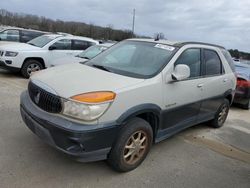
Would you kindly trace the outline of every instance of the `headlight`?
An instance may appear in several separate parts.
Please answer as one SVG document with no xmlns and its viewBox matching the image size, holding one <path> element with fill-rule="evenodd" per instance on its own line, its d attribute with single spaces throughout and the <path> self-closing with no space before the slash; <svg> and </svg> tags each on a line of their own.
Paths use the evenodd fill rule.
<svg viewBox="0 0 250 188">
<path fill-rule="evenodd" d="M 5 56 L 14 57 L 18 55 L 18 52 L 8 51 L 6 51 L 5 54 Z"/>
<path fill-rule="evenodd" d="M 113 101 L 115 97 L 115 93 L 111 92 L 94 92 L 90 93 L 87 93 L 71 97 L 70 99 L 64 99 L 64 103 L 63 114 L 74 118 L 83 120 L 87 121 L 91 121 L 96 119 L 103 115 L 105 111 L 109 108 L 110 105 Z"/>
</svg>

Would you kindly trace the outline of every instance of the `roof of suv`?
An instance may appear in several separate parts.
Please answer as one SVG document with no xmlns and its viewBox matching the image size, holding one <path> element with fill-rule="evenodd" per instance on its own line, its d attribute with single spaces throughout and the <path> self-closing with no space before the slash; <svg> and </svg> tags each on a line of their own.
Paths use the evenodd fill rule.
<svg viewBox="0 0 250 188">
<path fill-rule="evenodd" d="M 190 42 L 192 41 L 188 42 L 172 41 L 160 39 L 161 40 L 150 39 L 146 39 L 142 38 L 140 39 L 137 38 L 133 39 L 129 39 L 127 40 L 140 41 L 151 42 L 155 43 L 159 43 L 163 44 L 170 45 L 178 47 L 181 47 L 185 45 L 193 44 L 206 45 L 220 48 L 225 49 L 223 46 L 221 46 L 213 44 L 201 42 Z"/>
<path fill-rule="evenodd" d="M 26 28 L 15 27 L 13 26 L 8 26 L 0 25 L 0 31 L 11 29 L 17 30 L 30 31 L 44 33 L 48 33 L 50 32 L 38 30 Z"/>
<path fill-rule="evenodd" d="M 45 35 L 50 36 L 56 38 L 61 37 L 65 39 L 75 39 L 84 40 L 97 43 L 99 42 L 91 38 L 78 36 L 71 35 L 57 34 L 47 34 Z"/>
</svg>

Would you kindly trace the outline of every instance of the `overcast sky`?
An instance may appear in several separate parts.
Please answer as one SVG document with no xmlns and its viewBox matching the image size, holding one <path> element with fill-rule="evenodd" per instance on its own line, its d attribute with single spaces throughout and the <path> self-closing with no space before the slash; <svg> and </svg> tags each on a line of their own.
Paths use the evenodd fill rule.
<svg viewBox="0 0 250 188">
<path fill-rule="evenodd" d="M 121 29 L 131 29 L 132 25 L 132 16 L 133 8 L 136 8 L 136 16 L 135 31 L 137 34 L 151 36 L 158 32 L 164 33 L 165 37 L 170 40 L 187 41 L 200 41 L 214 43 L 222 45 L 228 48 L 238 49 L 250 52 L 250 0 L 1 0 L 0 8 L 6 9 L 13 12 L 33 14 L 54 19 L 59 19 L 67 21 L 80 21 L 97 25 L 105 26 L 112 24 L 114 28 Z"/>
</svg>

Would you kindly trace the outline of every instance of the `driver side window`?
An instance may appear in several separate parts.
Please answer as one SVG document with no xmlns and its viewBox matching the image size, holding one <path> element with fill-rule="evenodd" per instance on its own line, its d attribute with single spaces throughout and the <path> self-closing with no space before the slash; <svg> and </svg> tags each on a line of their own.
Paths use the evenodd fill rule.
<svg viewBox="0 0 250 188">
<path fill-rule="evenodd" d="M 190 78 L 195 78 L 200 76 L 201 74 L 201 50 L 197 48 L 192 48 L 185 50 L 179 57 L 175 63 L 175 66 L 179 64 L 184 64 L 188 66 L 189 66 L 190 70 Z"/>
</svg>

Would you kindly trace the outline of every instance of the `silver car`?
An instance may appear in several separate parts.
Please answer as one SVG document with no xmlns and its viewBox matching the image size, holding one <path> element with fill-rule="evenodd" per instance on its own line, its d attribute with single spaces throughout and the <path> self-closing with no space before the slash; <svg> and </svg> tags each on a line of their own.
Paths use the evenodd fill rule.
<svg viewBox="0 0 250 188">
<path fill-rule="evenodd" d="M 222 127 L 228 115 L 229 107 L 233 100 L 236 84 L 236 80 L 232 66 L 224 56 L 229 53 L 222 47 L 216 45 L 194 42 L 173 42 L 165 40 L 141 39 L 129 39 L 121 42 L 113 46 L 84 64 L 80 63 L 60 66 L 38 72 L 31 77 L 27 90 L 22 93 L 20 106 L 23 119 L 30 130 L 50 145 L 80 161 L 85 162 L 101 160 L 108 160 L 109 164 L 116 170 L 123 172 L 132 170 L 141 164 L 146 157 L 152 145 L 161 141 L 191 126 L 205 122 L 215 128 Z"/>
</svg>

